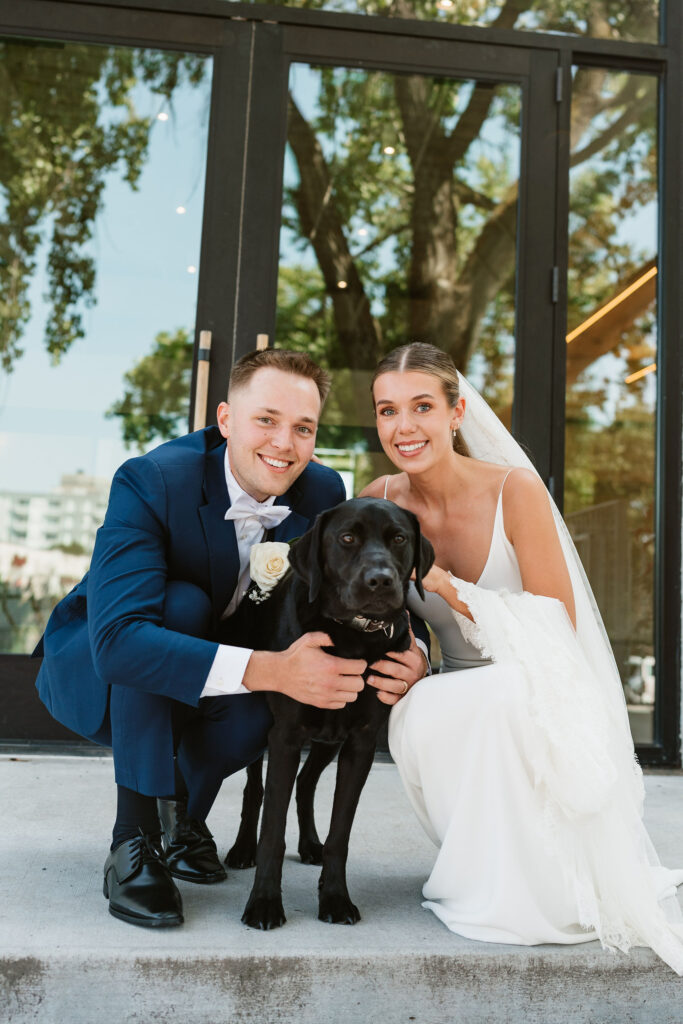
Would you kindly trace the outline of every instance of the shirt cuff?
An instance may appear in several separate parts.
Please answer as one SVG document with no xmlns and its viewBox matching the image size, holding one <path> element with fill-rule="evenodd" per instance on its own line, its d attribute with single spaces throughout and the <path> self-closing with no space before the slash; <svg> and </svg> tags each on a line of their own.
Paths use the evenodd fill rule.
<svg viewBox="0 0 683 1024">
<path fill-rule="evenodd" d="M 241 684 L 249 660 L 254 650 L 231 646 L 219 645 L 203 689 L 199 698 L 249 693 L 252 692 Z"/>
<path fill-rule="evenodd" d="M 426 675 L 431 675 L 431 665 L 427 648 L 426 644 L 419 638 L 415 637 L 416 644 L 419 648 L 423 654 L 425 658 L 427 670 Z"/>
</svg>

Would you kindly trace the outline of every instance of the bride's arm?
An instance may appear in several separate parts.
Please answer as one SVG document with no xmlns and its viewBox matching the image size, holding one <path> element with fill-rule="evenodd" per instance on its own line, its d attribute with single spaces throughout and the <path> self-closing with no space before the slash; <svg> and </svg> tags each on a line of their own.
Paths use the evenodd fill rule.
<svg viewBox="0 0 683 1024">
<path fill-rule="evenodd" d="M 434 564 L 422 581 L 425 590 L 436 593 L 440 596 L 456 611 L 473 621 L 473 617 L 467 605 L 459 599 L 456 587 L 457 580 L 451 573 Z"/>
<path fill-rule="evenodd" d="M 564 604 L 572 624 L 576 626 L 574 598 L 569 574 L 562 551 L 546 489 L 541 480 L 528 470 L 519 468 L 510 473 L 503 491 L 503 509 L 506 532 L 515 549 L 524 590 L 532 594 L 558 599 Z M 459 599 L 455 577 L 435 564 L 422 582 L 425 589 L 437 593 L 455 610 L 472 620 L 473 616 L 465 603 Z"/>
<path fill-rule="evenodd" d="M 506 531 L 514 547 L 519 565 L 524 590 L 529 593 L 556 599 L 563 602 L 573 626 L 577 627 L 574 598 L 570 577 L 560 543 L 548 494 L 542 480 L 527 469 L 516 469 L 508 478 L 503 493 L 503 508 Z"/>
</svg>

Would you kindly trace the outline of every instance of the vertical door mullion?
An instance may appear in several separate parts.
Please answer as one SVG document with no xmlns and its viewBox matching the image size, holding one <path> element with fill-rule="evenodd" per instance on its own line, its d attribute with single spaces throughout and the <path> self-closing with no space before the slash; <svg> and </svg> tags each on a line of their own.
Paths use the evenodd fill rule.
<svg viewBox="0 0 683 1024">
<path fill-rule="evenodd" d="M 681 58 L 683 53 L 683 11 L 679 3 L 670 2 L 665 5 L 666 32 L 670 55 L 666 75 L 660 79 L 658 140 L 659 158 L 659 267 L 657 295 L 658 328 L 656 501 L 655 594 L 655 650 L 656 664 L 655 739 L 659 746 L 659 758 L 665 764 L 680 764 L 681 692 L 681 437 L 682 432 L 681 413 L 682 372 L 681 341 L 683 334 L 683 292 L 680 287 L 680 268 L 683 264 L 683 209 L 681 203 L 681 170 L 683 155 Z"/>
<path fill-rule="evenodd" d="M 240 270 L 239 226 L 244 220 L 245 166 L 248 137 L 248 102 L 252 71 L 254 25 L 247 23 L 226 21 L 222 27 L 222 42 L 214 57 L 214 66 L 199 281 L 190 416 L 190 430 L 193 422 L 199 334 L 204 330 L 211 331 L 212 337 L 207 415 L 207 422 L 212 422 L 215 408 L 225 397 L 228 377 L 234 358 Z"/>
<path fill-rule="evenodd" d="M 252 43 L 251 78 L 249 96 L 248 142 L 244 167 L 243 199 L 239 254 L 239 289 L 236 299 L 233 351 L 235 359 L 256 347 L 258 335 L 267 335 L 270 346 L 274 343 L 277 302 L 277 289 L 284 158 L 287 132 L 288 62 L 283 53 L 282 30 L 279 25 L 257 24 Z"/>
<path fill-rule="evenodd" d="M 555 259 L 557 290 L 553 313 L 553 361 L 550 429 L 551 433 L 551 462 L 550 477 L 553 496 L 559 509 L 563 510 L 564 500 L 565 428 L 567 345 L 566 341 L 567 329 L 569 234 L 569 182 L 571 139 L 572 55 L 564 49 L 559 55 L 559 62 L 557 70 L 557 102 L 555 243 Z"/>
<path fill-rule="evenodd" d="M 557 119 L 556 84 L 557 54 L 550 52 L 533 52 L 530 61 L 531 73 L 524 85 L 522 123 L 522 151 L 519 200 L 517 305 L 515 386 L 512 426 L 516 437 L 530 453 L 541 476 L 548 482 L 552 475 L 552 436 L 549 427 L 553 414 L 554 330 L 554 312 L 558 303 L 553 301 L 553 268 L 555 264 L 555 224 L 557 196 Z"/>
</svg>

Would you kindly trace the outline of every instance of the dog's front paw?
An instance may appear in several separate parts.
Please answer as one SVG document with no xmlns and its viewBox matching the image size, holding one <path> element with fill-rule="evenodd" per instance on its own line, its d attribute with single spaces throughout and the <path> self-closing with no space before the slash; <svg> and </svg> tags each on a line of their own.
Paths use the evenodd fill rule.
<svg viewBox="0 0 683 1024">
<path fill-rule="evenodd" d="M 321 865 L 322 861 L 323 847 L 322 843 L 301 839 L 299 843 L 298 850 L 302 863 L 313 865 Z"/>
<path fill-rule="evenodd" d="M 277 897 L 258 897 L 250 896 L 247 905 L 241 919 L 243 923 L 250 927 L 262 930 L 271 930 L 285 925 L 286 919 L 281 899 Z"/>
<path fill-rule="evenodd" d="M 256 842 L 240 842 L 238 839 L 226 855 L 224 863 L 229 867 L 233 869 L 245 869 L 255 866 L 256 860 Z"/>
<path fill-rule="evenodd" d="M 321 892 L 319 898 L 319 920 L 329 923 L 336 923 L 353 925 L 362 919 L 358 909 L 351 901 L 348 895 L 334 893 L 328 894 Z"/>
</svg>

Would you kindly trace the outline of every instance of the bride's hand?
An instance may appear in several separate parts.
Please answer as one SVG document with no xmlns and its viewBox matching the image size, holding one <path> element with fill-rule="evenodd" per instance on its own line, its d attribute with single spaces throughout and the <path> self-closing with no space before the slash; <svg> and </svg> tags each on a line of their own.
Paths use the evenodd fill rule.
<svg viewBox="0 0 683 1024">
<path fill-rule="evenodd" d="M 453 609 L 471 620 L 473 617 L 467 605 L 459 599 L 457 587 L 453 585 L 455 577 L 437 565 L 433 565 L 429 571 L 422 579 L 423 586 L 426 591 L 435 593 L 442 597 Z M 415 580 L 415 572 L 413 572 L 410 579 Z"/>
<path fill-rule="evenodd" d="M 444 596 L 451 588 L 449 573 L 444 570 L 440 567 L 434 564 L 426 575 L 422 579 L 422 584 L 425 590 L 431 592 Z M 415 582 L 415 572 L 413 571 L 410 578 Z"/>
</svg>

